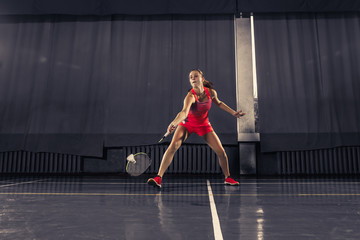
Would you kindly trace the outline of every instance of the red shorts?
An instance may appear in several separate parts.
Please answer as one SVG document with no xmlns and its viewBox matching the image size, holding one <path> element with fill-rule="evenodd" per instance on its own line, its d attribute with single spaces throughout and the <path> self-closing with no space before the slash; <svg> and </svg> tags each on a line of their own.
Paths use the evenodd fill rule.
<svg viewBox="0 0 360 240">
<path fill-rule="evenodd" d="M 210 123 L 208 125 L 200 126 L 193 126 L 188 123 L 183 121 L 178 125 L 180 125 L 184 126 L 187 130 L 189 134 L 195 133 L 200 136 L 202 136 L 208 133 L 213 131 L 213 129 Z"/>
</svg>

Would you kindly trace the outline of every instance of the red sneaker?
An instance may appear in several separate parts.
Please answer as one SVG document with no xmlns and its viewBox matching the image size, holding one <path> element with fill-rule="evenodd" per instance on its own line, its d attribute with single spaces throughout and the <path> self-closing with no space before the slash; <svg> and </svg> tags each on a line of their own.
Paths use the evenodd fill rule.
<svg viewBox="0 0 360 240">
<path fill-rule="evenodd" d="M 225 180 L 224 184 L 234 186 L 235 185 L 239 185 L 239 182 L 236 181 L 230 177 L 227 177 Z"/>
<path fill-rule="evenodd" d="M 159 187 L 160 189 L 161 187 L 161 177 L 159 176 L 157 176 L 153 178 L 149 178 L 147 182 L 148 184 Z"/>
</svg>

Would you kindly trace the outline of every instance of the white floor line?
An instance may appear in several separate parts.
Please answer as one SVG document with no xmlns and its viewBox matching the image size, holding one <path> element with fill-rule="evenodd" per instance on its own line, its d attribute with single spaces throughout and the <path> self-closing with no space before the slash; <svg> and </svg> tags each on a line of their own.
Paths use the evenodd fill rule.
<svg viewBox="0 0 360 240">
<path fill-rule="evenodd" d="M 360 183 L 360 182 L 304 182 L 282 183 L 271 182 L 265 183 L 260 183 L 240 182 L 240 185 L 325 185 L 334 184 L 339 185 L 350 184 L 359 185 Z M 143 185 L 148 184 L 145 182 L 87 182 L 65 181 L 47 181 L 41 180 L 41 184 L 79 184 L 100 185 Z M 190 183 L 182 182 L 184 183 L 178 182 L 166 182 L 166 185 L 202 185 L 205 183 L 203 182 L 188 182 Z M 224 183 L 222 182 L 218 182 L 216 183 L 212 183 L 212 185 L 224 185 Z"/>
<path fill-rule="evenodd" d="M 212 217 L 213 227 L 215 240 L 223 240 L 220 224 L 218 216 L 214 199 L 212 191 L 209 180 L 207 180 L 208 193 L 209 197 L 211 211 Z"/>
<path fill-rule="evenodd" d="M 56 182 L 49 181 L 45 182 L 39 182 L 42 184 L 72 184 L 70 185 L 78 184 L 99 185 L 146 185 L 149 183 L 143 182 L 70 182 L 72 181 L 66 182 Z M 196 183 L 168 183 L 167 181 L 166 185 L 204 185 L 204 182 Z M 224 184 L 223 182 L 222 184 Z"/>
<path fill-rule="evenodd" d="M 3 187 L 13 186 L 23 184 L 27 184 L 37 182 L 42 181 L 42 179 L 38 180 L 24 182 L 14 183 L 12 184 L 0 185 L 0 188 Z"/>
</svg>

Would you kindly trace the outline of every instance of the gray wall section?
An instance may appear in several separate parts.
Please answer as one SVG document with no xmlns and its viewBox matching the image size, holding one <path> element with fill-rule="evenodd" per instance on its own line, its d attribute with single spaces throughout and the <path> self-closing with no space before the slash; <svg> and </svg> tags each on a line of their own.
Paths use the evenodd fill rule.
<svg viewBox="0 0 360 240">
<path fill-rule="evenodd" d="M 123 149 L 107 149 L 105 153 L 103 158 L 98 158 L 84 157 L 84 164 L 83 171 L 86 173 L 118 173 L 125 172 L 125 154 Z"/>
<path fill-rule="evenodd" d="M 256 168 L 256 144 L 254 143 L 239 143 L 239 156 L 240 162 L 239 160 L 240 174 L 243 175 L 255 174 L 257 173 Z"/>
<path fill-rule="evenodd" d="M 260 176 L 273 176 L 280 175 L 280 164 L 277 158 L 277 156 L 276 152 L 266 153 L 262 153 L 264 152 L 257 151 L 257 160 L 258 158 L 257 165 L 257 175 Z"/>
</svg>

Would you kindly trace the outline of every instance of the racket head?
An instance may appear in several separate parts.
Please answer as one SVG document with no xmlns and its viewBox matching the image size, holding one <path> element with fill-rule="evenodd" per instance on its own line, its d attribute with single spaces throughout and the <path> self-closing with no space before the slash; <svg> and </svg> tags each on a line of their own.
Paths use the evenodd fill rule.
<svg viewBox="0 0 360 240">
<path fill-rule="evenodd" d="M 139 153 L 131 154 L 127 157 L 127 160 L 126 171 L 129 175 L 134 176 L 138 176 L 144 173 L 148 168 L 151 164 L 151 162 L 152 162 L 150 158 L 146 153 L 142 152 L 137 152 Z"/>
</svg>

